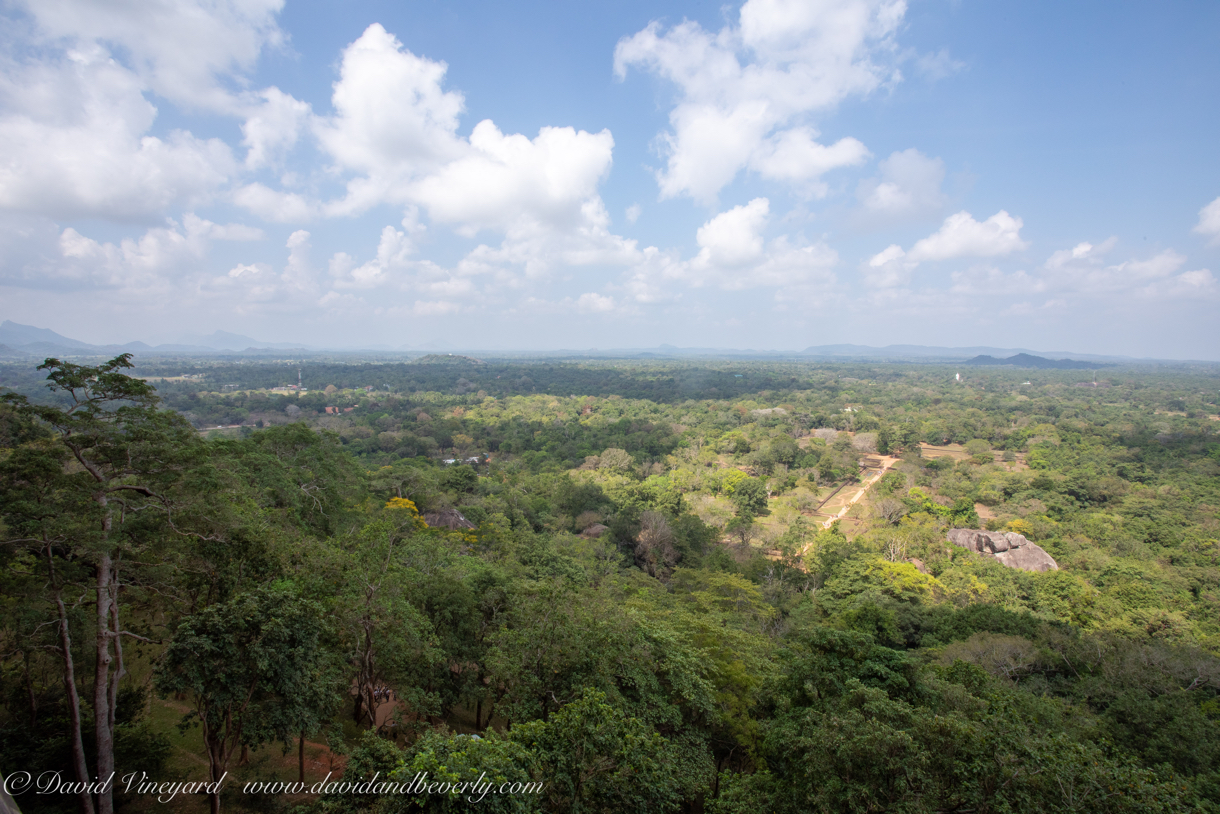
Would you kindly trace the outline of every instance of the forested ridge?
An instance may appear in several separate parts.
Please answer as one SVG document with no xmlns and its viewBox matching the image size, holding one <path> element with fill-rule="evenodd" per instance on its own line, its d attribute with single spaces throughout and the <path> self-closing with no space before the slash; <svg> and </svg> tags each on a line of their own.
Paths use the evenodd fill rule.
<svg viewBox="0 0 1220 814">
<path fill-rule="evenodd" d="M 948 366 L 783 362 L 528 362 L 436 356 L 401 364 L 62 362 L 0 368 L 0 556 L 5 557 L 0 771 L 87 777 L 138 772 L 164 779 L 370 777 L 544 783 L 543 792 L 465 798 L 432 794 L 248 795 L 235 784 L 210 799 L 211 808 L 337 813 L 360 810 L 823 812 L 1220 812 L 1220 371 L 1214 365 L 1115 367 L 1101 371 L 972 370 L 962 382 Z M 1059 570 L 1017 571 L 946 541 L 951 527 L 1018 532 L 1051 554 Z M 161 807 L 149 795 L 21 795 L 22 810 L 107 812 Z M 167 805 L 200 811 L 206 797 L 185 795 Z"/>
</svg>

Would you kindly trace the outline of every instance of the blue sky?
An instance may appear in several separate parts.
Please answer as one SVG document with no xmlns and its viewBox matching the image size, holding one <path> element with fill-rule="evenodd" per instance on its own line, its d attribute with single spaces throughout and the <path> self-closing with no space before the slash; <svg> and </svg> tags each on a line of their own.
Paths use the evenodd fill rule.
<svg viewBox="0 0 1220 814">
<path fill-rule="evenodd" d="M 1216 160 L 1220 117 L 1220 6 L 1210 3 L 982 3 L 969 0 L 703 3 L 246 2 L 11 0 L 0 7 L 0 316 L 93 341 L 173 341 L 218 330 L 324 346 L 417 346 L 437 341 L 483 350 L 679 346 L 788 349 L 841 342 L 1011 346 L 1170 358 L 1220 359 L 1220 161 Z"/>
</svg>

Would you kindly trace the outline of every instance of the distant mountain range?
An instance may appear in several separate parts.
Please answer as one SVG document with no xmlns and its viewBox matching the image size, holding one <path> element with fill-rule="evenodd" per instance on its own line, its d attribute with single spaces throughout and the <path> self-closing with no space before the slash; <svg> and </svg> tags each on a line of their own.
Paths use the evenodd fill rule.
<svg viewBox="0 0 1220 814">
<path fill-rule="evenodd" d="M 1020 348 L 970 347 L 944 347 L 913 345 L 893 345 L 877 347 L 847 344 L 808 347 L 804 351 L 805 355 L 836 357 L 911 358 L 970 359 L 970 357 L 989 358 L 1014 354 L 1018 357 L 1042 358 L 1046 360 L 1061 359 L 1072 357 L 1082 360 L 1101 361 L 1133 361 L 1132 357 L 1091 355 L 1066 352 L 1034 351 Z M 998 361 L 993 364 L 1014 364 L 1006 361 Z"/>
<path fill-rule="evenodd" d="M 980 355 L 963 363 L 967 365 L 978 366 L 1008 366 L 1026 368 L 1070 370 L 1111 367 L 1114 365 L 1093 361 L 1087 361 L 1067 359 L 1051 359 L 1025 353 L 1020 353 L 1002 360 L 989 355 Z"/>
<path fill-rule="evenodd" d="M 180 342 L 153 346 L 140 341 L 117 344 L 97 345 L 64 336 L 52 330 L 6 320 L 0 324 L 0 359 L 43 358 L 54 356 L 112 356 L 127 352 L 143 355 L 170 356 L 266 355 L 276 352 L 290 351 L 297 355 L 333 352 L 348 352 L 413 353 L 457 350 L 455 346 L 442 340 L 423 343 L 417 346 L 373 344 L 355 348 L 322 348 L 307 346 L 298 343 L 266 342 L 247 336 L 218 330 L 208 335 L 183 336 Z"/>
<path fill-rule="evenodd" d="M 87 348 L 91 346 L 87 343 L 65 337 L 49 329 L 19 324 L 7 320 L 0 324 L 0 343 L 17 350 L 23 346 L 44 344 L 68 348 Z"/>
<path fill-rule="evenodd" d="M 198 347 L 219 350 L 243 351 L 252 348 L 289 349 L 302 349 L 301 344 L 285 343 L 274 343 L 262 342 L 247 336 L 217 330 L 212 334 L 205 336 L 191 336 L 183 337 L 184 345 L 161 346 L 157 347 Z"/>
<path fill-rule="evenodd" d="M 121 353 L 169 355 L 200 355 L 265 353 L 270 350 L 309 350 L 290 343 L 263 343 L 252 338 L 220 331 L 205 337 L 191 337 L 188 342 L 153 346 L 137 341 L 121 344 L 97 345 L 64 336 L 52 330 L 21 324 L 7 320 L 0 324 L 0 358 L 97 355 L 117 355 Z"/>
<path fill-rule="evenodd" d="M 49 329 L 5 321 L 0 324 L 0 360 L 37 359 L 49 357 L 112 356 L 127 352 L 143 356 L 283 356 L 286 352 L 298 357 L 326 354 L 374 354 L 391 356 L 460 351 L 486 357 L 687 359 L 704 358 L 758 358 L 775 359 L 812 358 L 934 362 L 940 361 L 979 365 L 1004 365 L 1069 369 L 1098 367 L 1105 362 L 1153 361 L 1126 357 L 981 347 L 950 347 L 913 345 L 890 345 L 883 347 L 848 344 L 811 346 L 801 351 L 682 347 L 666 344 L 651 348 L 561 349 L 542 351 L 495 351 L 434 340 L 414 346 L 374 344 L 352 347 L 311 347 L 293 343 L 261 341 L 251 337 L 219 330 L 207 335 L 183 336 L 180 342 L 153 346 L 137 340 L 123 344 L 96 345 L 62 335 Z"/>
</svg>

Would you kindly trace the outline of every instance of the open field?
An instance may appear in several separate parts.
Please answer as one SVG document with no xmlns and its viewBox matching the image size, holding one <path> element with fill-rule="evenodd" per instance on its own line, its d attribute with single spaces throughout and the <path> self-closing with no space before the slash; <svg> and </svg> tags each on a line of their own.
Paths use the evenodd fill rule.
<svg viewBox="0 0 1220 814">
<path fill-rule="evenodd" d="M 869 491 L 899 459 L 891 456 L 874 456 L 873 460 L 865 459 L 870 463 L 874 462 L 878 465 L 862 470 L 860 483 L 850 484 L 836 491 L 835 495 L 820 508 L 817 516 L 823 528 L 828 528 L 836 521 L 843 522 L 857 505 L 865 498 Z"/>
<path fill-rule="evenodd" d="M 970 460 L 972 457 L 961 444 L 953 444 L 938 446 L 922 443 L 920 444 L 921 456 L 926 459 L 950 458 L 957 462 Z M 1016 460 L 1008 462 L 1003 461 L 1003 451 L 992 450 L 991 454 L 995 463 L 1006 464 L 1012 471 L 1019 471 L 1028 468 L 1024 453 L 1016 453 Z"/>
<path fill-rule="evenodd" d="M 132 377 L 151 382 L 175 382 L 198 381 L 200 376 L 193 374 L 189 375 L 167 376 L 136 376 Z"/>
<path fill-rule="evenodd" d="M 233 438 L 238 437 L 243 425 L 229 425 L 225 426 L 219 426 L 205 427 L 198 430 L 198 433 L 207 437 L 222 437 Z"/>
</svg>

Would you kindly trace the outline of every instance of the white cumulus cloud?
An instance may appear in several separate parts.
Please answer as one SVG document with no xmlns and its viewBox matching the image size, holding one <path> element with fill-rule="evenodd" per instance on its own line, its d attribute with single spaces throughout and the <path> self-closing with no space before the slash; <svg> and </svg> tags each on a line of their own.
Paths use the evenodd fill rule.
<svg viewBox="0 0 1220 814">
<path fill-rule="evenodd" d="M 228 272 L 228 276 L 235 279 L 245 276 L 251 278 L 271 273 L 272 271 L 270 264 L 263 263 L 243 264 L 240 263 Z"/>
<path fill-rule="evenodd" d="M 1018 234 L 1024 222 L 1002 210 L 983 222 L 976 221 L 968 212 L 963 211 L 948 217 L 937 232 L 916 242 L 908 252 L 895 243 L 870 258 L 859 267 L 867 285 L 881 291 L 900 288 L 910 282 L 912 273 L 923 261 L 936 261 L 967 257 L 994 257 L 1007 254 L 1028 247 Z M 964 291 L 963 283 L 959 281 L 955 290 Z"/>
<path fill-rule="evenodd" d="M 1193 230 L 1193 232 L 1211 237 L 1210 243 L 1214 245 L 1220 242 L 1220 197 L 1217 198 L 1202 208 L 1199 213 L 1199 220 Z"/>
<path fill-rule="evenodd" d="M 662 263 L 662 276 L 687 282 L 696 286 L 707 284 L 730 290 L 770 286 L 782 288 L 817 283 L 834 284 L 833 268 L 838 262 L 838 254 L 824 244 L 794 245 L 786 235 L 767 242 L 763 233 L 769 219 L 770 205 L 767 198 L 756 198 L 748 203 L 718 214 L 700 227 L 696 236 L 700 251 L 689 261 L 678 261 L 655 254 L 648 254 L 646 262 L 656 260 Z M 638 298 L 658 298 L 647 284 L 648 276 L 638 273 L 632 281 Z"/>
<path fill-rule="evenodd" d="M 1198 269 L 1177 274 L 1163 282 L 1144 287 L 1138 293 L 1151 298 L 1189 298 L 1198 299 L 1203 298 L 1212 299 L 1220 292 L 1213 274 L 1209 269 Z"/>
<path fill-rule="evenodd" d="M 1167 249 L 1149 258 L 1143 259 L 1133 259 L 1105 267 L 1066 267 L 1067 276 L 1076 280 L 1078 285 L 1082 284 L 1091 290 L 1120 289 L 1143 283 L 1152 283 L 1170 278 L 1186 262 L 1186 257 L 1171 249 Z"/>
<path fill-rule="evenodd" d="M 468 235 L 486 227 L 503 231 L 525 218 L 569 228 L 580 224 L 582 207 L 597 196 L 597 185 L 609 170 L 614 142 L 609 130 L 594 134 L 568 127 L 543 127 L 535 138 L 501 132 L 490 119 L 478 123 L 467 140 L 457 133 L 464 102 L 462 94 L 442 88 L 447 65 L 413 54 L 380 25 L 373 24 L 345 52 L 333 96 L 335 115 L 317 121 L 314 128 L 320 143 L 340 168 L 357 173 L 347 184 L 347 196 L 324 207 L 328 215 L 356 214 L 380 203 L 421 205 L 435 221 L 451 224 Z"/>
<path fill-rule="evenodd" d="M 351 287 L 364 288 L 373 287 L 390 281 L 393 274 L 400 271 L 409 271 L 416 262 L 413 258 L 417 251 L 416 236 L 425 230 L 410 213 L 403 221 L 401 230 L 389 225 L 385 226 L 381 233 L 375 257 L 357 267 L 346 254 L 341 253 L 332 258 L 330 269 L 338 287 Z"/>
<path fill-rule="evenodd" d="M 296 230 L 290 234 L 285 244 L 288 254 L 285 265 L 278 271 L 268 262 L 240 263 L 232 268 L 226 276 L 213 278 L 202 283 L 203 293 L 215 299 L 224 298 L 232 302 L 236 313 L 254 315 L 274 310 L 283 312 L 316 306 L 323 288 L 320 276 L 311 261 L 311 233 L 304 230 Z"/>
<path fill-rule="evenodd" d="M 741 268 L 760 259 L 763 253 L 763 238 L 761 232 L 767 221 L 769 213 L 769 201 L 765 198 L 757 198 L 744 205 L 735 207 L 714 217 L 697 230 L 697 242 L 701 249 L 690 265 L 695 271 L 712 268 L 733 269 Z"/>
<path fill-rule="evenodd" d="M 846 137 L 829 146 L 814 142 L 818 132 L 801 119 L 828 109 L 849 96 L 867 94 L 898 74 L 884 63 L 893 49 L 893 39 L 907 9 L 904 0 L 830 0 L 814 3 L 791 0 L 749 0 L 740 9 L 738 22 L 713 33 L 688 20 L 665 31 L 657 21 L 616 45 L 615 72 L 621 79 L 631 67 L 643 68 L 675 84 L 679 97 L 669 116 L 671 129 L 660 137 L 668 165 L 657 174 L 662 197 L 686 195 L 708 202 L 743 169 L 751 168 L 767 177 L 794 183 L 805 192 L 816 195 L 823 190 L 816 178 L 831 169 L 860 163 L 868 153 L 858 140 Z"/>
<path fill-rule="evenodd" d="M 853 166 L 863 163 L 870 155 L 864 144 L 854 138 L 846 137 L 827 147 L 816 142 L 817 131 L 809 127 L 798 127 L 781 132 L 759 144 L 749 158 L 749 167 L 764 177 L 775 180 L 800 183 L 805 191 L 819 198 L 827 193 L 827 185 L 818 179 L 825 173 L 838 167 Z"/>
<path fill-rule="evenodd" d="M 862 268 L 866 283 L 871 287 L 879 289 L 895 288 L 905 285 L 909 282 L 911 273 L 917 264 L 907 258 L 906 252 L 897 244 L 893 244 L 870 258 Z"/>
<path fill-rule="evenodd" d="M 19 5 L 36 21 L 36 36 L 78 51 L 89 51 L 94 44 L 114 45 L 126 55 L 132 71 L 139 76 L 141 83 L 158 95 L 186 106 L 238 114 L 248 103 L 228 88 L 225 80 L 250 69 L 264 48 L 282 43 L 285 38 L 275 19 L 285 0 L 149 0 L 145 2 L 97 2 L 93 0 L 17 0 Z"/>
<path fill-rule="evenodd" d="M 1212 273 L 1207 269 L 1181 271 L 1187 260 L 1186 256 L 1171 249 L 1165 249 L 1149 257 L 1133 258 L 1117 263 L 1105 263 L 1105 256 L 1110 253 L 1118 242 L 1115 236 L 1097 244 L 1083 240 L 1071 248 L 1056 251 L 1046 260 L 1043 274 L 1030 276 L 1018 271 L 1022 284 L 1027 290 L 1054 291 L 1091 297 L 1136 297 L 1165 299 L 1213 297 L 1218 291 Z M 1006 289 L 994 280 L 975 287 L 983 292 L 998 293 Z"/>
<path fill-rule="evenodd" d="M 286 152 L 295 145 L 311 111 L 310 106 L 275 87 L 271 87 L 259 92 L 260 102 L 249 111 L 242 127 L 243 142 L 247 149 L 245 165 L 249 170 L 277 164 Z"/>
<path fill-rule="evenodd" d="M 379 24 L 373 24 L 343 52 L 339 81 L 335 84 L 332 100 L 336 114 L 316 122 L 315 131 L 320 143 L 341 167 L 367 174 L 363 186 L 376 188 L 351 190 L 358 203 L 357 191 L 380 198 L 393 193 L 387 186 L 419 175 L 460 155 L 461 147 L 456 131 L 464 105 L 462 94 L 441 89 L 447 65 L 413 54 Z"/>
<path fill-rule="evenodd" d="M 47 275 L 59 279 L 62 284 L 131 289 L 146 294 L 153 288 L 164 288 L 176 277 L 199 268 L 209 248 L 209 233 L 214 224 L 194 217 L 183 226 L 171 221 L 166 226 L 149 229 L 139 238 L 126 238 L 117 243 L 101 242 L 88 237 L 70 227 L 64 229 L 58 242 L 63 261 L 54 264 L 46 270 Z"/>
<path fill-rule="evenodd" d="M 298 193 L 275 190 L 261 183 L 255 182 L 240 187 L 233 191 L 232 199 L 234 203 L 266 221 L 284 223 L 303 223 L 314 219 L 321 214 L 321 206 L 318 202 Z"/>
<path fill-rule="evenodd" d="M 250 90 L 248 76 L 264 49 L 284 43 L 276 18 L 284 0 L 153 0 L 143 3 L 78 0 L 16 0 L 10 6 L 25 13 L 4 17 L 12 39 L 28 47 L 19 56 L 11 49 L 0 79 L 0 151 L 7 157 L 0 170 L 0 207 L 60 218 L 80 216 L 122 220 L 161 218 L 172 208 L 205 202 L 229 184 L 239 169 L 230 145 L 218 138 L 199 138 L 184 129 L 152 136 L 159 105 L 168 102 L 187 112 L 217 113 L 243 120 L 248 169 L 269 165 L 294 144 L 309 107 L 274 88 Z"/>
<path fill-rule="evenodd" d="M 967 212 L 963 211 L 950 216 L 945 221 L 940 230 L 916 243 L 907 255 L 911 261 L 942 260 L 963 257 L 992 257 L 1004 255 L 1026 248 L 1028 244 L 1021 240 L 1019 232 L 1023 225 L 1023 220 L 1002 210 L 981 223 L 977 221 Z"/>
<path fill-rule="evenodd" d="M 1103 257 L 1117 244 L 1117 237 L 1112 236 L 1100 244 L 1095 244 L 1085 241 L 1079 243 L 1071 249 L 1056 250 L 1045 263 L 1046 269 L 1053 270 L 1067 266 L 1100 265 Z"/>
<path fill-rule="evenodd" d="M 410 197 L 427 208 L 433 220 L 455 224 L 470 234 L 482 228 L 505 229 L 525 215 L 556 224 L 575 225 L 581 220 L 581 205 L 597 196 L 598 184 L 610 167 L 614 141 L 608 130 L 593 134 L 567 127 L 544 127 L 534 140 L 520 134 L 505 135 L 488 119 L 475 126 L 464 155 L 431 173 L 413 186 Z"/>
<path fill-rule="evenodd" d="M 225 184 L 237 167 L 229 146 L 218 139 L 201 139 L 179 130 L 162 139 L 148 134 L 158 111 L 144 96 L 139 78 L 96 47 L 0 74 L 0 155 L 0 207 L 44 214 L 51 217 L 90 216 L 111 219 L 135 219 L 161 215 L 168 207 L 205 199 Z"/>
<path fill-rule="evenodd" d="M 457 132 L 465 105 L 462 93 L 444 88 L 447 65 L 409 52 L 386 28 L 374 23 L 344 50 L 332 98 L 334 112 L 311 118 L 311 132 L 347 187 L 344 196 L 328 202 L 290 188 L 280 190 L 258 180 L 235 189 L 232 201 L 267 220 L 295 223 L 318 218 L 356 216 L 385 203 L 423 212 L 433 224 L 445 224 L 467 238 L 489 229 L 504 236 L 500 245 L 480 245 L 452 269 L 456 275 L 537 276 L 559 266 L 633 262 L 636 244 L 612 234 L 599 187 L 611 167 L 614 141 L 609 130 L 593 133 L 562 126 L 543 126 L 535 137 L 503 132 L 490 119 L 477 123 L 468 138 Z M 306 113 L 296 100 L 267 91 L 264 118 L 247 122 L 248 164 L 262 165 L 291 144 L 296 124 Z M 346 254 L 331 261 L 337 279 L 345 285 L 374 286 L 386 280 L 403 252 L 388 249 L 386 233 L 374 259 L 360 265 Z"/>
</svg>

